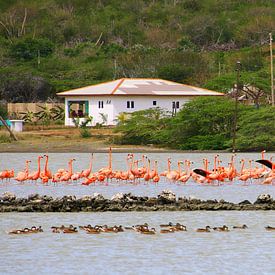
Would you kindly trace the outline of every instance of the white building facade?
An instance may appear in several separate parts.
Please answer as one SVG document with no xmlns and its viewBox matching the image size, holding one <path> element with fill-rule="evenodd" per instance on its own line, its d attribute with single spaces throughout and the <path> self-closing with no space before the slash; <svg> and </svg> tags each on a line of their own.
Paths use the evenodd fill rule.
<svg viewBox="0 0 275 275">
<path fill-rule="evenodd" d="M 225 94 L 204 89 L 164 80 L 160 79 L 132 79 L 124 78 L 104 83 L 81 88 L 59 93 L 57 95 L 65 98 L 65 125 L 70 126 L 75 126 L 73 119 L 78 117 L 80 121 L 87 119 L 85 117 L 90 116 L 93 118 L 90 126 L 94 126 L 98 123 L 105 123 L 105 125 L 115 125 L 118 117 L 120 113 L 129 113 L 141 110 L 158 107 L 175 114 L 182 106 L 193 98 L 199 96 L 222 96 Z"/>
</svg>

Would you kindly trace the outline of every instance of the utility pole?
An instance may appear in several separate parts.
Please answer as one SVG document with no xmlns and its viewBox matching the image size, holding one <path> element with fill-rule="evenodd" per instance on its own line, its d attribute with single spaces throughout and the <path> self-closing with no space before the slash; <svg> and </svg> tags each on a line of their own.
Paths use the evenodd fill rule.
<svg viewBox="0 0 275 275">
<path fill-rule="evenodd" d="M 117 76 L 117 61 L 118 60 L 114 59 L 114 68 L 113 79 L 115 80 Z"/>
<path fill-rule="evenodd" d="M 273 71 L 273 55 L 272 40 L 273 40 L 272 37 L 272 33 L 269 33 L 270 43 L 270 63 L 271 69 L 270 67 L 271 75 L 271 97 L 272 107 L 275 107 L 274 102 L 274 88 Z"/>
<path fill-rule="evenodd" d="M 232 140 L 233 138 L 232 145 L 232 152 L 234 153 L 236 149 L 236 134 L 237 126 L 238 108 L 238 95 L 239 97 L 240 76 L 241 62 L 239 61 L 237 61 L 236 68 L 237 73 L 237 77 L 235 97 L 235 107 L 234 111 L 233 126 L 233 133 Z"/>
</svg>

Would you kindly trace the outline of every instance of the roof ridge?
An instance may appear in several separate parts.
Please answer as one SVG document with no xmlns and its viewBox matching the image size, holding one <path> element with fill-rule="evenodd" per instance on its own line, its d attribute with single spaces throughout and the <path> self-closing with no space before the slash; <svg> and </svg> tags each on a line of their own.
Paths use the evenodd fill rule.
<svg viewBox="0 0 275 275">
<path fill-rule="evenodd" d="M 120 78 L 120 81 L 112 91 L 110 94 L 113 95 L 124 81 L 125 79 L 126 78 L 122 78 L 121 80 Z"/>
<path fill-rule="evenodd" d="M 97 86 L 104 84 L 105 84 L 109 83 L 114 82 L 122 79 L 114 79 L 116 80 L 112 80 L 99 83 L 85 86 L 84 87 L 80 87 L 65 91 L 59 92 L 58 91 L 57 95 L 68 92 L 74 91 L 80 89 L 92 87 Z"/>
</svg>

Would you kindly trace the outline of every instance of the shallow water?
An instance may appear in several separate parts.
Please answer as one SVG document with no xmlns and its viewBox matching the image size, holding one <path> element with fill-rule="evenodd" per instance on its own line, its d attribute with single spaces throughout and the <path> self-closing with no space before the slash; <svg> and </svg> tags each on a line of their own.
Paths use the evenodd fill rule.
<svg viewBox="0 0 275 275">
<path fill-rule="evenodd" d="M 17 196 L 24 197 L 34 193 L 44 194 L 59 197 L 66 195 L 75 195 L 78 197 L 85 195 L 90 195 L 96 192 L 103 194 L 105 197 L 110 198 L 115 194 L 119 192 L 128 193 L 130 192 L 136 195 L 140 195 L 155 196 L 165 189 L 170 189 L 179 196 L 191 196 L 203 199 L 223 199 L 236 203 L 247 199 L 252 202 L 256 200 L 257 196 L 262 193 L 268 193 L 275 197 L 275 185 L 260 185 L 261 180 L 250 182 L 246 185 L 236 180 L 232 185 L 228 183 L 220 186 L 199 185 L 190 180 L 186 185 L 182 184 L 169 183 L 162 177 L 160 182 L 156 185 L 151 183 L 147 184 L 142 183 L 134 185 L 129 183 L 118 183 L 114 182 L 107 184 L 98 184 L 87 186 L 83 186 L 79 184 L 69 184 L 45 185 L 30 183 L 19 184 L 13 180 L 11 183 L 0 183 L 0 193 L 7 191 L 14 192 Z M 158 160 L 159 172 L 167 170 L 167 158 L 172 157 L 172 169 L 177 169 L 177 161 L 182 160 L 189 159 L 194 162 L 191 168 L 202 168 L 202 158 L 207 157 L 210 161 L 210 167 L 213 166 L 214 153 L 201 154 L 197 153 L 188 154 L 172 153 L 152 153 L 147 156 L 152 160 Z M 90 154 L 68 153 L 51 153 L 49 156 L 49 166 L 52 172 L 56 171 L 60 168 L 66 168 L 69 158 L 75 158 L 74 167 L 74 171 L 80 171 L 88 168 L 90 159 Z M 3 154 L 0 154 L 0 170 L 15 168 L 15 173 L 24 169 L 25 160 L 28 159 L 32 161 L 30 169 L 32 171 L 37 169 L 37 153 L 11 153 Z M 113 153 L 113 170 L 126 170 L 126 160 L 127 154 L 119 153 Z M 96 153 L 92 171 L 96 171 L 103 167 L 107 167 L 108 158 L 108 154 Z M 242 153 L 237 156 L 236 164 L 240 169 L 240 159 L 244 158 L 247 160 L 255 160 L 261 157 L 259 153 Z M 231 153 L 221 153 L 220 158 L 223 162 L 222 164 L 226 166 L 230 159 Z M 141 158 L 141 154 L 135 154 L 136 159 Z M 266 158 L 270 158 L 273 154 L 266 154 Z"/>
<path fill-rule="evenodd" d="M 2 252 L 0 264 L 1 274 L 92 274 L 182 274 L 186 273 L 203 274 L 274 274 L 275 270 L 275 232 L 268 232 L 263 227 L 267 225 L 275 226 L 274 211 L 256 211 L 246 212 L 228 211 L 226 212 L 170 212 L 92 213 L 12 213 L 0 214 L 1 221 L 0 228 L 0 248 Z M 117 224 L 128 226 L 147 222 L 159 231 L 159 224 L 170 222 L 168 221 L 184 223 L 189 231 L 170 234 L 143 235 L 132 231 L 117 233 L 102 233 L 98 235 L 89 235 L 81 231 L 76 234 L 52 234 L 49 226 L 63 224 L 67 225 L 104 224 L 112 225 Z M 225 223 L 229 226 L 247 224 L 249 228 L 245 230 L 233 230 L 226 232 L 196 233 L 195 229 L 199 227 L 212 226 L 222 226 Z M 33 225 L 41 225 L 44 230 L 44 233 L 24 235 L 8 235 L 6 232 L 13 228 L 19 228 Z"/>
<path fill-rule="evenodd" d="M 267 225 L 275 226 L 275 211 L 252 211 L 240 212 L 236 211 L 216 212 L 199 211 L 193 212 L 176 212 L 141 212 L 67 213 L 0 213 L 0 248 L 2 252 L 0 260 L 0 274 L 131 274 L 275 274 L 275 232 L 268 232 L 263 227 Z M 60 184 L 56 186 L 27 183 L 21 184 L 13 182 L 0 184 L 0 193 L 10 191 L 21 197 L 34 193 L 62 196 L 66 194 L 80 196 L 98 192 L 109 198 L 117 192 L 131 192 L 137 195 L 143 195 L 154 196 L 164 189 L 169 189 L 173 191 L 179 196 L 193 196 L 204 199 L 214 198 L 237 202 L 247 199 L 253 202 L 260 193 L 268 193 L 275 197 L 275 186 L 265 186 L 253 183 L 246 186 L 239 182 L 217 186 L 202 186 L 189 181 L 187 185 L 169 183 L 162 179 L 158 185 L 152 184 L 125 184 L 111 183 L 107 185 L 84 186 L 77 184 Z M 83 231 L 76 234 L 54 234 L 49 230 L 52 225 L 71 224 L 77 225 L 94 224 L 122 225 L 129 226 L 146 222 L 159 231 L 159 224 L 171 222 L 179 222 L 187 225 L 188 231 L 169 234 L 144 235 L 134 232 L 125 232 L 114 234 L 87 235 Z M 74 167 L 75 171 L 80 171 L 88 167 L 90 154 L 67 153 L 69 154 L 49 154 L 50 158 L 49 166 L 52 171 L 66 167 L 69 158 L 77 158 Z M 152 159 L 159 160 L 159 171 L 166 170 L 167 158 L 171 155 L 174 169 L 178 160 L 183 160 L 187 158 L 194 162 L 193 168 L 202 167 L 201 161 L 204 156 L 213 161 L 214 154 L 147 154 Z M 26 158 L 32 160 L 31 170 L 35 170 L 37 154 L 0 154 L 0 170 L 14 168 L 16 172 L 23 170 Z M 227 232 L 196 233 L 195 229 L 199 227 L 212 226 L 220 226 L 224 224 L 229 226 L 247 224 L 249 228 L 245 230 L 233 230 Z M 7 235 L 8 231 L 14 228 L 30 227 L 42 225 L 44 232 L 39 234 L 19 235 Z M 113 154 L 113 169 L 125 169 L 126 165 L 125 159 L 128 154 Z M 95 154 L 94 171 L 107 165 L 107 154 Z M 260 154 L 240 154 L 237 158 L 255 159 L 260 158 Z M 229 161 L 231 154 L 220 154 L 221 158 L 226 165 Z"/>
</svg>

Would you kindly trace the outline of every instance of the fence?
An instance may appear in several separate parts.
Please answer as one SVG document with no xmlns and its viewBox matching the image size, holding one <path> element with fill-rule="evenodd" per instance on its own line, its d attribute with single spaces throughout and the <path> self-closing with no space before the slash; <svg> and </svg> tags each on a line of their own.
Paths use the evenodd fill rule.
<svg viewBox="0 0 275 275">
<path fill-rule="evenodd" d="M 51 108 L 59 106 L 63 108 L 64 108 L 64 103 L 8 103 L 7 106 L 7 110 L 9 117 L 19 117 L 21 116 L 20 113 L 33 112 L 35 113 L 41 111 L 41 108 L 38 106 L 46 107 L 46 106 L 51 109 Z"/>
</svg>

